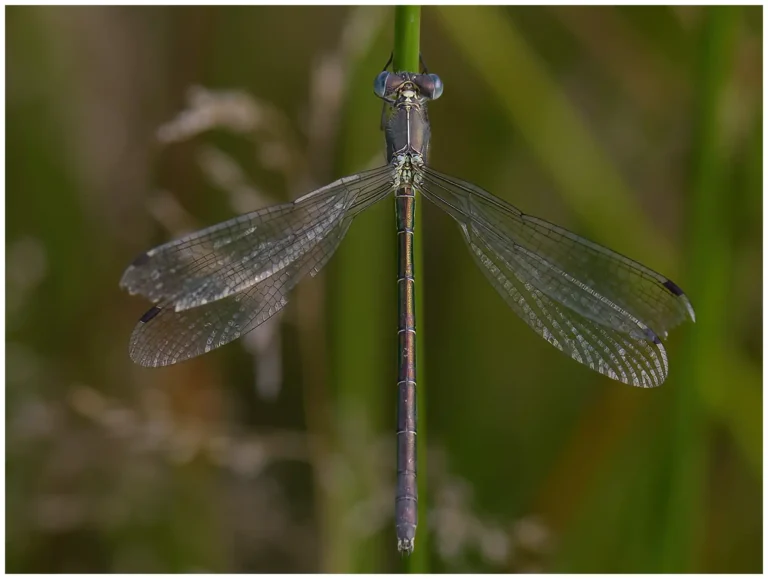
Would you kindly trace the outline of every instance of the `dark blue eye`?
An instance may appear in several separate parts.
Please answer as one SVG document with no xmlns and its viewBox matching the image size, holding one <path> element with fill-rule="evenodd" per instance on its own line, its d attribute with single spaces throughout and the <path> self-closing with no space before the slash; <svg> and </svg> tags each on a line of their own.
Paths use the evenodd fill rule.
<svg viewBox="0 0 768 579">
<path fill-rule="evenodd" d="M 433 89 L 431 99 L 434 100 L 438 99 L 442 95 L 443 89 L 443 84 L 441 80 L 438 75 L 434 74 L 427 75 L 432 79 L 433 83 Z"/>
<path fill-rule="evenodd" d="M 390 74 L 388 71 L 383 71 L 378 74 L 374 81 L 374 94 L 380 98 L 384 98 L 387 88 L 387 80 Z"/>
<path fill-rule="evenodd" d="M 413 77 L 413 81 L 419 89 L 421 95 L 427 99 L 434 100 L 440 97 L 443 91 L 443 85 L 441 80 L 436 74 L 429 74 L 427 75 L 416 75 Z"/>
</svg>

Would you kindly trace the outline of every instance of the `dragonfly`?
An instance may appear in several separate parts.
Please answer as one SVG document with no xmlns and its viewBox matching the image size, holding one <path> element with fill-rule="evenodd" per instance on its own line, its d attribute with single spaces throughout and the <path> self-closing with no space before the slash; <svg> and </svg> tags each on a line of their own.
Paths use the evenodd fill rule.
<svg viewBox="0 0 768 579">
<path fill-rule="evenodd" d="M 476 185 L 435 170 L 427 163 L 431 132 L 427 104 L 441 97 L 444 85 L 437 74 L 388 71 L 389 62 L 374 80 L 374 94 L 383 101 L 382 125 L 386 148 L 386 165 L 341 178 L 290 202 L 258 210 L 185 236 L 143 253 L 125 270 L 120 286 L 155 303 L 139 320 L 130 338 L 129 353 L 134 362 L 147 367 L 167 366 L 203 354 L 232 341 L 259 326 L 287 306 L 290 292 L 304 276 L 315 276 L 333 255 L 357 215 L 394 194 L 397 237 L 398 349 L 397 463 L 395 522 L 398 551 L 407 554 L 413 552 L 417 523 L 417 482 L 416 333 L 414 243 L 416 192 L 453 217 L 475 262 L 510 308 L 542 338 L 572 359 L 612 379 L 638 387 L 661 386 L 668 374 L 668 358 L 662 341 L 673 327 L 688 319 L 696 321 L 690 301 L 677 283 L 633 260 L 549 222 L 527 214 Z"/>
</svg>

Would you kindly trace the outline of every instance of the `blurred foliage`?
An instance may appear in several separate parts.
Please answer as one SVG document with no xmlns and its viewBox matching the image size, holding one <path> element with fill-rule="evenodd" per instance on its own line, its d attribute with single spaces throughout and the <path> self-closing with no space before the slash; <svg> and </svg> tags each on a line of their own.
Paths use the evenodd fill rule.
<svg viewBox="0 0 768 579">
<path fill-rule="evenodd" d="M 379 106 L 370 85 L 392 50 L 393 9 L 335 7 L 9 7 L 6 12 L 6 559 L 9 572 L 392 571 L 404 569 L 394 547 L 393 513 L 396 321 L 393 204 L 384 202 L 359 217 L 323 275 L 300 284 L 283 316 L 230 346 L 179 366 L 155 371 L 134 367 L 126 354 L 130 330 L 148 304 L 118 291 L 120 272 L 138 252 L 189 230 L 295 196 L 384 159 Z M 447 88 L 430 110 L 433 127 L 432 163 L 538 215 L 580 232 L 670 276 L 684 286 L 696 309 L 698 323 L 677 329 L 669 340 L 670 378 L 662 388 L 650 391 L 621 386 L 562 357 L 517 320 L 474 266 L 450 218 L 423 204 L 424 270 L 417 273 L 425 295 L 423 369 L 429 377 L 427 491 L 418 533 L 433 571 L 760 572 L 762 538 L 762 7 L 543 7 L 423 8 L 421 52 Z"/>
</svg>

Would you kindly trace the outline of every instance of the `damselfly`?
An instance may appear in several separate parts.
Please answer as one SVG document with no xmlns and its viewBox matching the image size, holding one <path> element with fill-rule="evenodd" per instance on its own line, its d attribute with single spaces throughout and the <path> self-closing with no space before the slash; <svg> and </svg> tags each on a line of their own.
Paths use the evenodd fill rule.
<svg viewBox="0 0 768 579">
<path fill-rule="evenodd" d="M 249 332 L 285 307 L 289 292 L 307 274 L 315 276 L 334 253 L 356 215 L 394 192 L 397 222 L 399 322 L 396 525 L 398 550 L 409 553 L 413 550 L 417 519 L 416 446 L 416 325 L 413 246 L 416 191 L 442 209 L 456 221 L 474 260 L 508 305 L 539 335 L 571 358 L 615 380 L 641 387 L 661 386 L 668 374 L 668 359 L 661 341 L 669 330 L 687 318 L 696 319 L 691 304 L 678 285 L 641 264 L 539 218 L 527 215 L 477 186 L 436 171 L 426 164 L 430 138 L 427 103 L 440 97 L 444 89 L 439 76 L 427 73 L 389 72 L 385 69 L 374 80 L 374 93 L 385 102 L 381 125 L 385 133 L 387 165 L 345 177 L 288 203 L 252 212 L 154 248 L 138 257 L 125 271 L 120 285 L 133 294 L 141 294 L 155 303 L 141 318 L 130 339 L 130 358 L 144 366 L 166 366 L 206 353 Z"/>
</svg>

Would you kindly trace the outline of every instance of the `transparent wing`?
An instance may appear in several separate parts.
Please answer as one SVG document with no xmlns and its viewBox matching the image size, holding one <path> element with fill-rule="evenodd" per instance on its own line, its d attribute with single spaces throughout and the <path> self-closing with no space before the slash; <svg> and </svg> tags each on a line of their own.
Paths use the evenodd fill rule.
<svg viewBox="0 0 768 579">
<path fill-rule="evenodd" d="M 125 270 L 120 286 L 134 294 L 140 294 L 155 302 L 172 303 L 177 311 L 196 307 L 227 297 L 256 285 L 304 257 L 348 215 L 382 198 L 392 189 L 393 167 L 386 166 L 343 178 L 287 204 L 278 205 L 243 215 L 160 246 L 141 255 Z"/>
<path fill-rule="evenodd" d="M 527 215 L 471 183 L 452 178 L 425 167 L 421 174 L 421 192 L 429 199 L 451 215 L 459 224 L 474 258 L 497 290 L 518 315 L 545 339 L 578 361 L 612 378 L 638 386 L 659 386 L 666 377 L 668 368 L 666 354 L 658 336 L 665 337 L 668 330 L 687 318 L 694 319 L 694 312 L 687 298 L 676 284 L 638 263 L 543 220 Z"/>
<path fill-rule="evenodd" d="M 554 301 L 526 281 L 527 276 L 519 275 L 517 266 L 510 263 L 493 249 L 472 225 L 461 225 L 462 232 L 474 258 L 483 272 L 511 308 L 535 331 L 548 342 L 577 361 L 613 379 L 637 386 L 647 387 L 658 386 L 666 379 L 668 368 L 666 353 L 659 339 L 644 335 L 640 329 L 633 333 L 625 334 L 613 328 L 602 325 Z"/>
<path fill-rule="evenodd" d="M 140 365 L 153 367 L 170 365 L 200 355 L 234 340 L 257 327 L 281 310 L 288 302 L 288 294 L 299 281 L 307 274 L 315 275 L 329 260 L 345 234 L 353 217 L 348 215 L 327 237 L 322 239 L 305 255 L 274 275 L 241 292 L 194 308 L 177 311 L 170 302 L 154 306 L 141 319 L 135 328 L 130 341 L 129 352 L 132 359 Z"/>
</svg>

